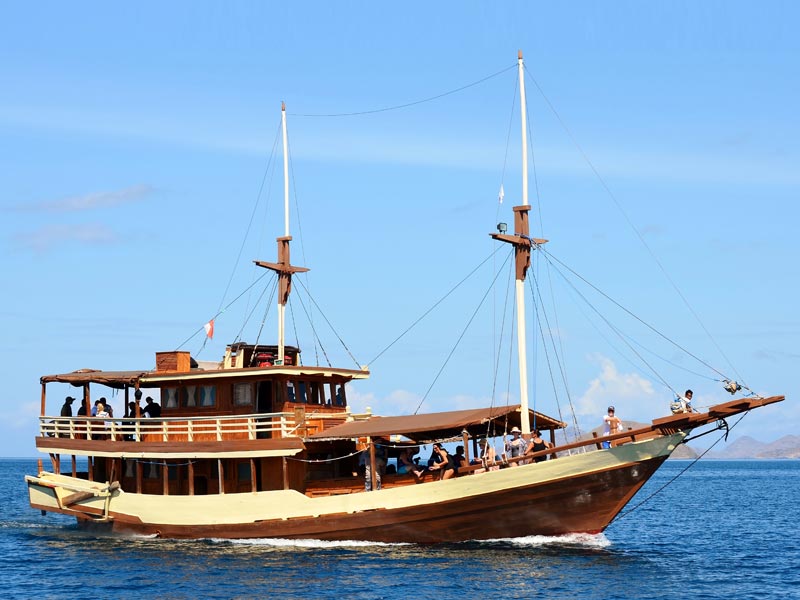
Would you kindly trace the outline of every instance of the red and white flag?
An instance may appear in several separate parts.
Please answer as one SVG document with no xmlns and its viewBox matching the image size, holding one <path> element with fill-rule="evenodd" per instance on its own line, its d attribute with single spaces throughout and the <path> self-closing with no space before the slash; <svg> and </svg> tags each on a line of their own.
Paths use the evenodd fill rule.
<svg viewBox="0 0 800 600">
<path fill-rule="evenodd" d="M 204 325 L 204 329 L 206 334 L 208 338 L 213 339 L 214 331 L 214 319 L 212 319 Z"/>
</svg>

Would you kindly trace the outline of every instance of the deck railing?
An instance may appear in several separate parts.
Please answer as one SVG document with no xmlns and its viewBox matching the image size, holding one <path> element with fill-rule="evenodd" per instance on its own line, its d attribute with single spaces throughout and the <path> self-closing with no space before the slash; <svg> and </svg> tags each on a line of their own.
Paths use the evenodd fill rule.
<svg viewBox="0 0 800 600">
<path fill-rule="evenodd" d="M 360 415 L 339 412 L 335 413 L 307 412 L 299 418 L 295 412 L 282 412 L 238 415 L 146 418 L 51 417 L 40 417 L 40 436 L 45 437 L 106 441 L 183 442 L 237 440 L 253 440 L 261 438 L 296 437 L 307 437 Z"/>
</svg>

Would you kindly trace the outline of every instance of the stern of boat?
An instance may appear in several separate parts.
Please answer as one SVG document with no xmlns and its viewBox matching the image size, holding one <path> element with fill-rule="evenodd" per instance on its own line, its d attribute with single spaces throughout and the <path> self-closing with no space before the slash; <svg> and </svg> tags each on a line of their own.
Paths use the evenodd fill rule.
<svg viewBox="0 0 800 600">
<path fill-rule="evenodd" d="M 87 520 L 98 523 L 109 523 L 114 519 L 108 515 L 112 498 L 120 493 L 118 482 L 109 483 L 93 482 L 67 476 L 42 471 L 38 476 L 26 476 L 25 479 L 28 489 L 29 500 L 31 507 L 46 512 L 53 512 L 77 517 L 80 520 Z"/>
</svg>

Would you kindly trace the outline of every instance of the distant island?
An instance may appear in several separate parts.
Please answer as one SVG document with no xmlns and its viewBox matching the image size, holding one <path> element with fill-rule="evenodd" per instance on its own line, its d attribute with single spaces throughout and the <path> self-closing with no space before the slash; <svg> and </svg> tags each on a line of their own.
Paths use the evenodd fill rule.
<svg viewBox="0 0 800 600">
<path fill-rule="evenodd" d="M 721 459 L 796 459 L 800 458 L 800 436 L 794 435 L 786 435 L 773 442 L 767 443 L 760 442 L 747 435 L 736 439 L 730 443 L 722 450 L 713 450 L 707 453 L 704 458 Z"/>
</svg>

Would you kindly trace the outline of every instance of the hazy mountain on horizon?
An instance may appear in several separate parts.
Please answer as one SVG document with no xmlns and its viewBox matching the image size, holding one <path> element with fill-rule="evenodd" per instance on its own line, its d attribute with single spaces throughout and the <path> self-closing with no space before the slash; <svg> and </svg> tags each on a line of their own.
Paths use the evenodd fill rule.
<svg viewBox="0 0 800 600">
<path fill-rule="evenodd" d="M 722 450 L 709 452 L 705 457 L 720 459 L 757 459 L 800 458 L 800 435 L 785 435 L 777 440 L 767 443 L 760 442 L 749 436 L 742 436 L 729 444 Z"/>
</svg>

